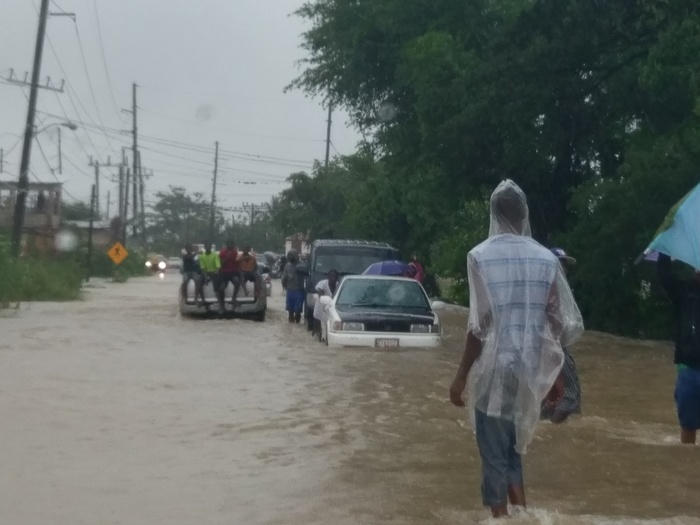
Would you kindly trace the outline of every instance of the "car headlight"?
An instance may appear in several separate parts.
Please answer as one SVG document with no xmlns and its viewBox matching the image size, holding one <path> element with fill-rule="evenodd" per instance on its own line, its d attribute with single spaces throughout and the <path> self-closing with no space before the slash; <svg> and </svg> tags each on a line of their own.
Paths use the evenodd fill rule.
<svg viewBox="0 0 700 525">
<path fill-rule="evenodd" d="M 365 328 L 363 323 L 351 322 L 347 323 L 342 323 L 342 330 L 345 331 L 364 331 Z"/>
<path fill-rule="evenodd" d="M 153 265 L 152 264 L 151 261 L 146 261 L 145 264 L 146 267 L 149 268 Z"/>
<path fill-rule="evenodd" d="M 160 270 L 164 270 L 166 267 L 166 263 L 162 261 L 158 263 L 158 267 Z"/>
<path fill-rule="evenodd" d="M 439 333 L 439 325 L 435 324 L 412 324 L 410 327 L 410 333 Z"/>
<path fill-rule="evenodd" d="M 335 331 L 340 331 L 342 328 L 342 323 L 339 321 L 334 321 L 332 325 L 332 330 Z"/>
</svg>

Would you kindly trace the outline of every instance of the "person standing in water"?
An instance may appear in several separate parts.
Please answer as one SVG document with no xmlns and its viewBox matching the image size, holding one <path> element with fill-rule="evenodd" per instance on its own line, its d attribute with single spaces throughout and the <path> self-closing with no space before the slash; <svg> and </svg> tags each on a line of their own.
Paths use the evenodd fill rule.
<svg viewBox="0 0 700 525">
<path fill-rule="evenodd" d="M 697 432 L 700 427 L 700 271 L 696 269 L 693 277 L 688 280 L 680 279 L 673 273 L 672 262 L 668 255 L 659 253 L 657 270 L 660 282 L 673 306 L 675 329 L 674 339 L 675 343 L 674 362 L 677 367 L 677 377 L 674 395 L 680 427 L 680 441 L 684 444 L 697 444 Z"/>
<path fill-rule="evenodd" d="M 526 196 L 514 182 L 506 180 L 495 189 L 490 200 L 491 217 L 489 238 L 470 251 L 467 258 L 470 295 L 470 304 L 467 339 L 462 360 L 449 391 L 450 402 L 459 407 L 466 406 L 462 397 L 468 383 L 468 409 L 476 434 L 477 443 L 482 462 L 482 500 L 494 517 L 508 516 L 508 504 L 525 507 L 526 502 L 521 458 L 531 440 L 540 417 L 542 400 L 555 405 L 563 396 L 563 383 L 560 373 L 564 360 L 562 348 L 575 342 L 583 332 L 582 318 L 555 254 L 531 239 Z"/>
<path fill-rule="evenodd" d="M 304 302 L 304 281 L 303 276 L 298 272 L 299 258 L 297 250 L 290 250 L 287 256 L 287 263 L 284 269 L 282 280 L 282 285 L 286 291 L 286 308 L 288 312 L 288 319 L 290 323 L 300 323 Z"/>
<path fill-rule="evenodd" d="M 316 292 L 318 293 L 319 297 L 324 296 L 334 297 L 338 286 L 338 272 L 334 269 L 328 270 L 328 278 L 319 281 L 315 288 Z M 317 299 L 315 304 L 313 313 L 314 321 L 314 327 L 312 333 L 312 337 L 317 336 L 320 338 L 322 333 L 321 328 L 321 322 L 324 308 L 319 299 Z"/>
</svg>

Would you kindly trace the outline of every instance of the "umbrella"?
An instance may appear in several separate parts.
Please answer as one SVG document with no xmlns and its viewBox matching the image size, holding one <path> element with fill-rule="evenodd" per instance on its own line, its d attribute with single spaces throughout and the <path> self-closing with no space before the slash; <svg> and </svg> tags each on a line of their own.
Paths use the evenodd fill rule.
<svg viewBox="0 0 700 525">
<path fill-rule="evenodd" d="M 409 265 L 397 260 L 387 260 L 374 263 L 367 268 L 363 273 L 363 275 L 404 275 L 409 269 Z"/>
<path fill-rule="evenodd" d="M 686 263 L 700 271 L 700 183 L 670 210 L 652 242 L 644 252 L 643 257 L 647 260 L 656 260 L 659 252 Z"/>
</svg>

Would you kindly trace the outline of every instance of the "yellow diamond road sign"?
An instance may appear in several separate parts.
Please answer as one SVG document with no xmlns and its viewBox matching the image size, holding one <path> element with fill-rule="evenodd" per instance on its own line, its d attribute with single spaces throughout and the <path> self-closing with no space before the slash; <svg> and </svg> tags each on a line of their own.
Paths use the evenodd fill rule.
<svg viewBox="0 0 700 525">
<path fill-rule="evenodd" d="M 121 264 L 128 256 L 128 252 L 124 246 L 121 243 L 117 242 L 108 250 L 107 254 L 113 262 L 117 265 Z"/>
</svg>

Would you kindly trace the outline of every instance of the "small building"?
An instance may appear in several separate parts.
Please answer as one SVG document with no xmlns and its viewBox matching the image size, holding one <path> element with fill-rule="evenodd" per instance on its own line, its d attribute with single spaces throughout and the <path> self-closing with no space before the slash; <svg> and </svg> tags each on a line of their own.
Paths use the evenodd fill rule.
<svg viewBox="0 0 700 525">
<path fill-rule="evenodd" d="M 29 184 L 27 192 L 22 244 L 24 253 L 32 250 L 42 253 L 47 253 L 53 250 L 53 239 L 60 225 L 60 221 L 62 194 L 62 183 L 48 183 L 34 182 Z M 13 223 L 15 207 L 18 191 L 18 186 L 16 182 L 0 181 L 0 229 L 11 231 Z"/>
<path fill-rule="evenodd" d="M 108 248 L 118 239 L 118 235 L 115 237 L 113 221 L 101 220 L 99 221 L 93 221 L 93 229 L 92 238 L 93 246 L 97 248 Z M 80 239 L 84 241 L 88 238 L 90 225 L 90 221 L 63 221 L 63 227 L 76 233 Z"/>
</svg>

